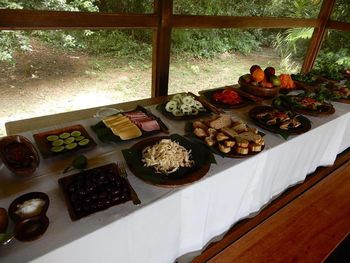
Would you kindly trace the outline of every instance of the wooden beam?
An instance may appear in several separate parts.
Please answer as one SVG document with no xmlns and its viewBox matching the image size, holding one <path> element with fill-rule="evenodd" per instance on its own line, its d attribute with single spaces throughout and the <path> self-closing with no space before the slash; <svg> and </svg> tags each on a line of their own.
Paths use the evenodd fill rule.
<svg viewBox="0 0 350 263">
<path fill-rule="evenodd" d="M 326 27 L 335 4 L 335 0 L 324 0 L 322 4 L 318 18 L 319 22 L 318 26 L 314 29 L 306 55 L 304 59 L 304 60 L 301 72 L 305 73 L 309 72 L 312 68 L 314 64 L 321 47 L 324 37 L 326 33 Z"/>
<path fill-rule="evenodd" d="M 153 39 L 152 78 L 152 97 L 162 96 L 166 96 L 168 93 L 169 69 L 170 59 L 171 35 L 170 19 L 172 15 L 173 4 L 173 0 L 155 0 L 154 3 L 155 8 L 155 12 L 158 16 L 158 23 L 157 27 L 154 31 L 153 35 Z"/>
<path fill-rule="evenodd" d="M 315 27 L 317 24 L 317 19 L 306 19 L 288 18 L 266 17 L 247 17 L 225 16 L 199 16 L 195 15 L 191 16 L 187 15 L 173 15 L 171 18 L 171 26 L 178 28 L 284 28 L 307 27 Z"/>
<path fill-rule="evenodd" d="M 84 12 L 47 11 L 31 10 L 18 10 L 0 9 L 0 30 L 35 30 L 70 29 L 100 29 L 123 28 L 155 28 L 157 25 L 157 15 L 151 14 L 126 14 L 106 13 Z"/>
<path fill-rule="evenodd" d="M 338 30 L 343 31 L 350 31 L 350 23 L 334 21 L 328 21 L 326 27 L 328 29 Z"/>
</svg>

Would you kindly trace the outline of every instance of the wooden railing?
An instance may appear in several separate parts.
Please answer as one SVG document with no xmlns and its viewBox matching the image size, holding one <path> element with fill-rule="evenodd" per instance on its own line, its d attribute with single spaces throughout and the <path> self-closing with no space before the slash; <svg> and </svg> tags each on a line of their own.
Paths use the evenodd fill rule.
<svg viewBox="0 0 350 263">
<path fill-rule="evenodd" d="M 168 95 L 169 68 L 170 62 L 171 36 L 171 32 L 173 28 L 288 28 L 313 27 L 314 31 L 303 63 L 302 72 L 307 72 L 311 70 L 317 57 L 325 35 L 328 29 L 350 31 L 350 23 L 331 21 L 330 17 L 336 0 L 324 0 L 317 19 L 280 18 L 276 17 L 257 17 L 215 16 L 191 15 L 175 15 L 173 12 L 173 0 L 154 0 L 154 10 L 153 14 L 98 13 L 92 12 L 41 11 L 35 10 L 18 10 L 0 9 L 0 30 L 43 30 L 66 29 L 70 30 L 77 29 L 121 29 L 125 28 L 140 29 L 152 29 L 153 33 L 152 80 L 152 97 Z"/>
</svg>

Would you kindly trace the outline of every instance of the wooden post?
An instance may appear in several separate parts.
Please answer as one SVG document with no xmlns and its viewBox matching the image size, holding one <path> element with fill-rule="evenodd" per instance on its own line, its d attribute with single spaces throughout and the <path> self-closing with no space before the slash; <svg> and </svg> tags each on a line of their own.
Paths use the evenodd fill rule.
<svg viewBox="0 0 350 263">
<path fill-rule="evenodd" d="M 158 26 L 153 32 L 152 71 L 152 97 L 163 96 L 168 95 L 169 68 L 170 60 L 171 36 L 171 30 L 170 19 L 172 15 L 173 7 L 173 0 L 154 0 L 154 8 L 155 12 L 158 16 Z"/>
<path fill-rule="evenodd" d="M 301 71 L 302 73 L 306 73 L 310 71 L 312 68 L 314 64 L 321 47 L 327 29 L 326 27 L 333 9 L 335 2 L 335 0 L 323 0 L 323 1 L 318 18 L 318 26 L 315 28 L 312 36 L 310 42 L 303 64 Z"/>
</svg>

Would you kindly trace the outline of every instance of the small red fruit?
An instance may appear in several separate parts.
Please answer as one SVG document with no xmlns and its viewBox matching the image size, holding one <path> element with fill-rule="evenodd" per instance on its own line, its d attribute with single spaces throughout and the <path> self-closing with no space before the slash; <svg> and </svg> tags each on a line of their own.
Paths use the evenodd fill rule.
<svg viewBox="0 0 350 263">
<path fill-rule="evenodd" d="M 268 76 L 276 75 L 275 74 L 275 69 L 272 67 L 267 67 L 264 71 L 264 73 Z"/>
<path fill-rule="evenodd" d="M 252 75 L 253 73 L 256 69 L 260 69 L 262 68 L 258 65 L 253 65 L 252 67 L 251 65 L 250 72 Z"/>
</svg>

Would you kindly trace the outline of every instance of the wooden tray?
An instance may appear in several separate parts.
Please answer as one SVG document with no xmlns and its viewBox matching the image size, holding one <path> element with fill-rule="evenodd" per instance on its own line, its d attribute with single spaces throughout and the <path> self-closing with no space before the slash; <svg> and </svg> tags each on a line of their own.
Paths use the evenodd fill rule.
<svg viewBox="0 0 350 263">
<path fill-rule="evenodd" d="M 36 134 L 33 135 L 35 141 L 37 145 L 39 150 L 44 158 L 47 158 L 71 153 L 75 153 L 89 150 L 97 145 L 96 144 L 95 142 L 82 125 L 73 125 L 75 126 L 64 127 L 66 128 L 57 129 L 40 133 Z M 89 139 L 89 143 L 87 145 L 83 146 L 79 146 L 79 145 L 75 148 L 71 150 L 64 150 L 61 152 L 56 153 L 51 151 L 51 146 L 52 148 L 51 142 L 46 139 L 47 136 L 52 135 L 58 135 L 65 132 L 70 133 L 74 131 L 78 131 L 81 132 L 81 136 L 83 136 L 87 139 Z"/>
<path fill-rule="evenodd" d="M 256 118 L 256 115 L 262 112 L 269 110 L 273 110 L 274 108 L 270 106 L 257 106 L 250 110 L 249 113 L 250 118 L 254 121 L 255 124 L 264 129 L 271 132 L 281 134 L 281 133 L 289 135 L 293 135 L 305 133 L 311 129 L 311 124 L 310 120 L 305 117 L 301 115 L 296 116 L 296 118 L 300 121 L 301 125 L 299 127 L 286 130 L 280 129 L 278 126 L 274 125 L 268 125 L 263 121 L 259 120 L 261 119 Z"/>
<path fill-rule="evenodd" d="M 100 211 L 107 209 L 111 207 L 131 200 L 131 198 L 128 185 L 124 178 L 119 176 L 117 165 L 114 162 L 109 164 L 84 171 L 59 179 L 58 182 L 64 194 L 65 199 L 71 219 L 74 221 Z M 80 211 L 75 208 L 72 200 L 78 196 L 85 201 L 81 205 L 82 209 Z M 82 190 L 86 192 L 83 196 L 80 189 L 78 194 L 79 184 L 83 185 L 90 184 L 93 188 Z M 123 193 L 124 197 L 117 200 L 117 198 L 113 199 L 113 195 L 115 194 Z M 105 202 L 105 199 L 109 199 L 109 204 L 103 203 L 100 207 L 99 202 Z M 104 177 L 106 181 L 100 182 L 100 176 Z M 98 197 L 94 199 L 93 194 Z M 85 205 L 89 209 L 84 209 Z M 119 193 L 115 193 L 118 189 Z"/>
<path fill-rule="evenodd" d="M 203 95 L 209 102 L 218 107 L 225 109 L 230 109 L 241 108 L 247 106 L 250 102 L 251 101 L 244 97 L 239 94 L 242 100 L 240 103 L 232 105 L 218 101 L 216 101 L 213 99 L 213 95 L 215 92 L 222 91 L 226 89 L 228 89 L 236 91 L 238 94 L 237 89 L 236 89 L 232 87 L 222 87 L 208 90 L 200 91 L 199 94 Z"/>
<path fill-rule="evenodd" d="M 280 87 L 267 88 L 256 86 L 246 83 L 243 80 L 242 82 L 241 77 L 238 82 L 242 90 L 247 92 L 253 95 L 264 98 L 272 98 L 278 95 Z"/>
<path fill-rule="evenodd" d="M 133 145 L 130 149 L 122 151 L 127 164 L 132 173 L 137 177 L 149 184 L 158 186 L 171 188 L 190 184 L 200 179 L 208 172 L 212 162 L 216 162 L 211 153 L 201 146 L 187 140 L 181 136 L 174 134 L 175 135 L 148 138 Z M 174 140 L 187 149 L 191 151 L 192 157 L 195 163 L 195 165 L 190 168 L 180 168 L 175 172 L 168 175 L 157 173 L 150 167 L 144 167 L 142 160 L 142 150 L 148 146 L 154 145 L 162 139 L 170 139 Z"/>
</svg>

